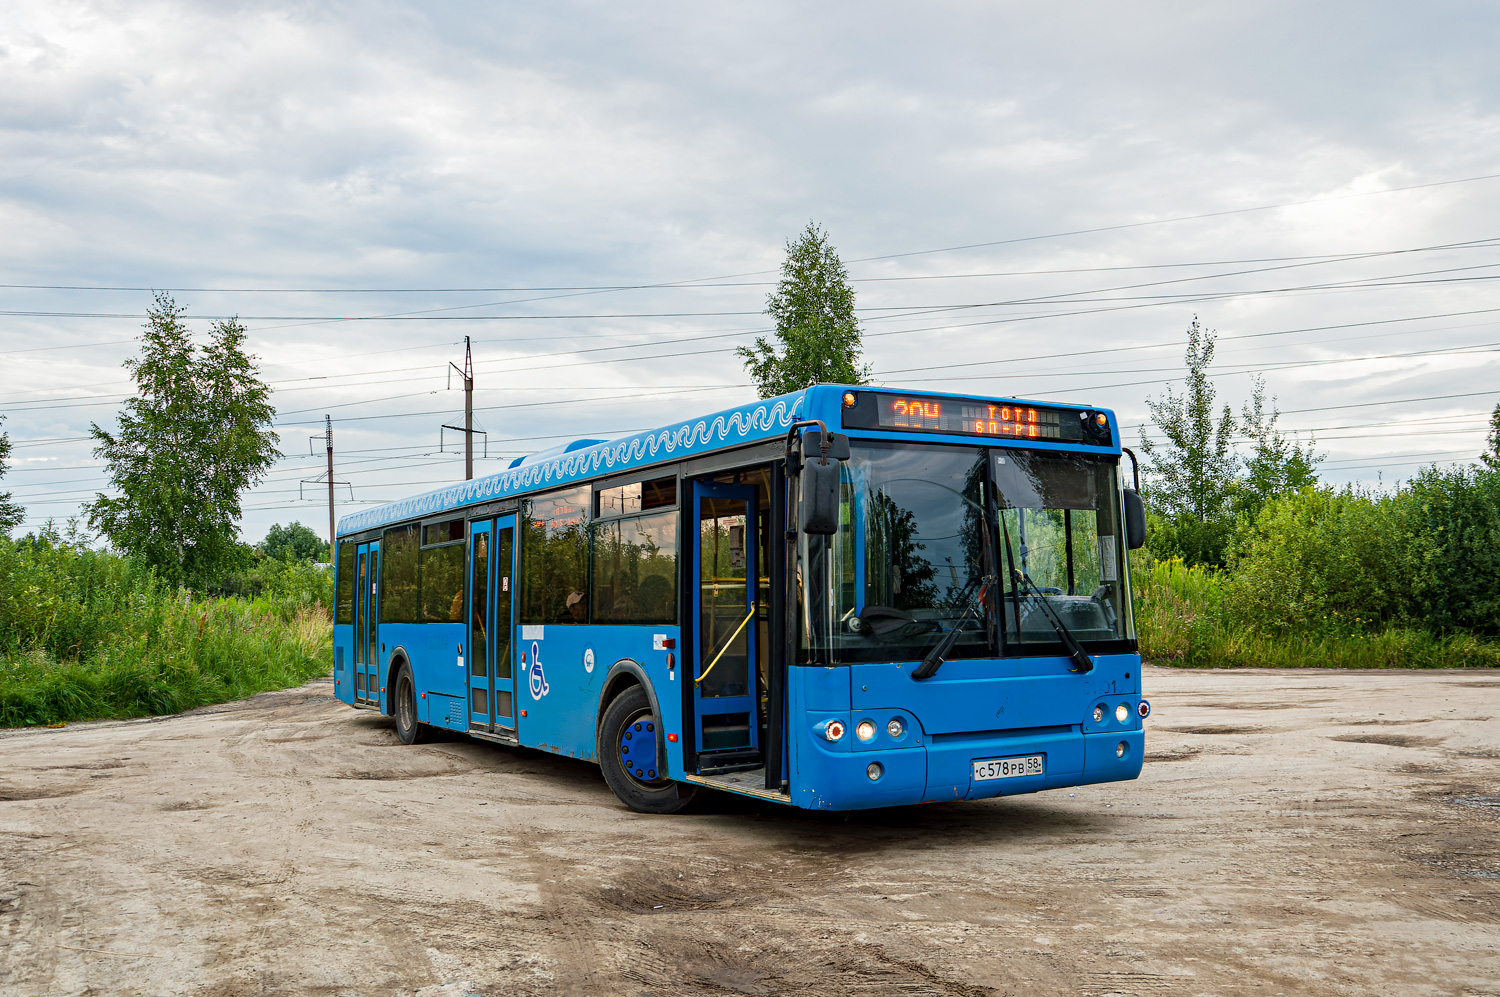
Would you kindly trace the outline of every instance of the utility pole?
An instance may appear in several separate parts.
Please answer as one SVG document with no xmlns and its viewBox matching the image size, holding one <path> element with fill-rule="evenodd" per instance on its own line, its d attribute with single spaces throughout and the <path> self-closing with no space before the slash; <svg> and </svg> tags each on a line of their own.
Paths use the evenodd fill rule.
<svg viewBox="0 0 1500 997">
<path fill-rule="evenodd" d="M 336 527 L 334 490 L 336 484 L 348 486 L 353 500 L 352 485 L 346 481 L 336 481 L 334 474 L 333 452 L 333 440 L 330 415 L 325 414 L 325 432 L 321 438 L 326 452 L 326 470 L 323 474 L 299 481 L 299 498 L 305 498 L 303 486 L 307 484 L 319 484 L 326 478 L 327 484 L 330 547 L 329 554 L 331 565 L 335 558 L 335 535 Z M 310 456 L 317 456 L 316 449 L 320 438 L 312 435 L 309 439 Z"/>
<path fill-rule="evenodd" d="M 330 564 L 334 562 L 335 552 L 335 501 L 334 494 L 335 484 L 333 458 L 333 439 L 331 425 L 331 415 L 325 414 L 325 435 L 327 466 L 328 504 L 330 546 L 329 548 Z"/>
<path fill-rule="evenodd" d="M 473 409 L 474 374 L 470 337 L 465 336 L 465 364 L 462 369 L 450 362 L 449 384 L 451 388 L 451 373 L 456 370 L 462 379 L 465 395 L 464 425 L 462 427 L 445 424 L 440 428 L 453 430 L 463 433 L 465 442 L 465 480 L 473 479 L 474 441 L 475 433 L 488 436 L 484 430 L 476 430 L 474 426 Z M 443 446 L 440 441 L 440 451 Z"/>
</svg>

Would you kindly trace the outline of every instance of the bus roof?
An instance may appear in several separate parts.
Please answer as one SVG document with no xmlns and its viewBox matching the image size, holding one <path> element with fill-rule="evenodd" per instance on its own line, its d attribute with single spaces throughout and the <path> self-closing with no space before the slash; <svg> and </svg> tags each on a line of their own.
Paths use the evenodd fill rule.
<svg viewBox="0 0 1500 997">
<path fill-rule="evenodd" d="M 822 418 L 836 429 L 843 391 L 900 391 L 876 387 L 820 384 L 797 392 L 761 400 L 689 420 L 603 442 L 579 441 L 514 461 L 506 470 L 439 488 L 401 500 L 339 518 L 336 534 L 341 537 L 401 522 L 609 474 L 782 437 L 793 423 L 804 418 Z M 922 392 L 923 396 L 968 397 L 939 392 Z M 996 402 L 1016 403 L 1018 399 L 994 398 Z M 1118 436 L 1111 452 L 1119 454 Z"/>
</svg>

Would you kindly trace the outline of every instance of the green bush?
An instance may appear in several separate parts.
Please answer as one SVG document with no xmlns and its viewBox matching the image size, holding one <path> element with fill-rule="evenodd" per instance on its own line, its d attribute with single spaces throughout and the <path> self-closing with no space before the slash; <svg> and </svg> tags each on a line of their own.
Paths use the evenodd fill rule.
<svg viewBox="0 0 1500 997">
<path fill-rule="evenodd" d="M 1154 663 L 1195 667 L 1322 667 L 1361 668 L 1500 667 L 1500 643 L 1470 634 L 1435 635 L 1424 628 L 1394 625 L 1381 628 L 1360 617 L 1320 619 L 1305 627 L 1266 626 L 1260 609 L 1241 600 L 1241 582 L 1228 572 L 1200 566 L 1186 566 L 1181 560 L 1155 561 L 1143 551 L 1132 556 L 1131 577 L 1138 635 L 1143 658 Z"/>
<path fill-rule="evenodd" d="M 267 575 L 262 593 L 252 598 L 213 598 L 166 586 L 137 561 L 59 541 L 54 533 L 19 541 L 0 540 L 0 727 L 161 714 L 298 684 L 329 669 L 331 583 L 326 571 L 284 563 Z"/>
<path fill-rule="evenodd" d="M 1469 631 L 1493 636 L 1500 635 L 1500 469 L 1462 468 L 1427 468 L 1411 481 L 1403 496 L 1413 608 L 1430 629 L 1442 633 Z"/>
</svg>

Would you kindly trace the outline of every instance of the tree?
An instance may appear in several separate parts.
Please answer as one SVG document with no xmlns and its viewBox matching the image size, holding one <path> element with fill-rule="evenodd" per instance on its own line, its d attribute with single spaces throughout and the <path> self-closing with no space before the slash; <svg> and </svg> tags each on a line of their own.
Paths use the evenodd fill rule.
<svg viewBox="0 0 1500 997">
<path fill-rule="evenodd" d="M 1316 466 L 1324 459 L 1315 453 L 1315 443 L 1311 441 L 1304 445 L 1278 431 L 1275 425 L 1280 415 L 1273 396 L 1267 412 L 1264 378 L 1256 376 L 1251 402 L 1242 408 L 1241 423 L 1245 435 L 1251 439 L 1252 453 L 1245 461 L 1246 476 L 1241 482 L 1234 502 L 1236 509 L 1254 515 L 1273 497 L 1317 484 Z"/>
<path fill-rule="evenodd" d="M 1481 455 L 1481 459 L 1490 469 L 1500 471 L 1500 403 L 1497 403 L 1490 420 L 1490 427 L 1487 439 L 1487 452 Z"/>
<path fill-rule="evenodd" d="M 126 402 L 114 434 L 92 424 L 91 435 L 98 442 L 94 454 L 104 460 L 117 496 L 100 495 L 86 506 L 90 522 L 118 549 L 145 559 L 168 582 L 203 586 L 243 563 L 248 550 L 237 540 L 241 495 L 263 477 L 278 456 L 269 388 L 259 380 L 254 358 L 244 353 L 245 328 L 235 319 L 212 323 L 208 345 L 196 347 L 172 297 L 159 293 L 145 323 L 140 356 L 125 362 L 136 383 L 137 395 Z"/>
<path fill-rule="evenodd" d="M 321 561 L 326 559 L 328 546 L 313 530 L 297 521 L 284 528 L 274 523 L 258 547 L 266 556 L 280 560 L 308 560 Z"/>
<path fill-rule="evenodd" d="M 1235 421 L 1229 405 L 1224 406 L 1217 426 L 1214 421 L 1216 390 L 1206 375 L 1215 351 L 1215 332 L 1202 328 L 1196 315 L 1189 328 L 1185 361 L 1188 371 L 1184 394 L 1180 396 L 1169 386 L 1163 400 L 1146 399 L 1153 421 L 1166 438 L 1165 444 L 1155 444 L 1142 428 L 1142 448 L 1148 460 L 1147 473 L 1153 483 L 1149 491 L 1154 503 L 1164 511 L 1189 515 L 1203 523 L 1224 512 L 1236 477 L 1237 463 L 1232 449 Z"/>
<path fill-rule="evenodd" d="M 847 272 L 825 232 L 811 221 L 795 240 L 789 240 L 778 287 L 767 299 L 767 312 L 775 323 L 780 349 L 764 337 L 757 337 L 753 347 L 736 348 L 763 398 L 797 391 L 817 383 L 865 384 L 870 370 L 861 363 L 861 334 L 854 312 L 855 295 L 848 282 Z"/>
<path fill-rule="evenodd" d="M 8 537 L 11 530 L 25 519 L 24 507 L 11 501 L 12 492 L 0 492 L 0 536 Z M 3 478 L 8 469 L 8 460 L 12 446 L 7 433 L 0 432 L 0 478 Z M 0 415 L 0 423 L 5 418 Z"/>
</svg>

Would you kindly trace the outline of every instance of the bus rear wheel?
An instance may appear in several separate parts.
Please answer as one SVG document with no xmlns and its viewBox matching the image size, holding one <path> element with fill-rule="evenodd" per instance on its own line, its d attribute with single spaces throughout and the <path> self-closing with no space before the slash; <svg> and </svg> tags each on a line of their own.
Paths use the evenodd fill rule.
<svg viewBox="0 0 1500 997">
<path fill-rule="evenodd" d="M 429 731 L 428 726 L 419 722 L 414 682 L 409 667 L 402 665 L 396 678 L 394 710 L 397 734 L 402 743 L 408 745 L 420 743 L 428 739 Z"/>
<path fill-rule="evenodd" d="M 637 812 L 662 814 L 680 811 L 690 803 L 696 794 L 696 787 L 669 779 L 665 774 L 666 760 L 660 754 L 661 741 L 658 718 L 654 715 L 644 689 L 634 684 L 615 698 L 606 709 L 599 730 L 597 752 L 606 783 L 624 804 Z"/>
</svg>

